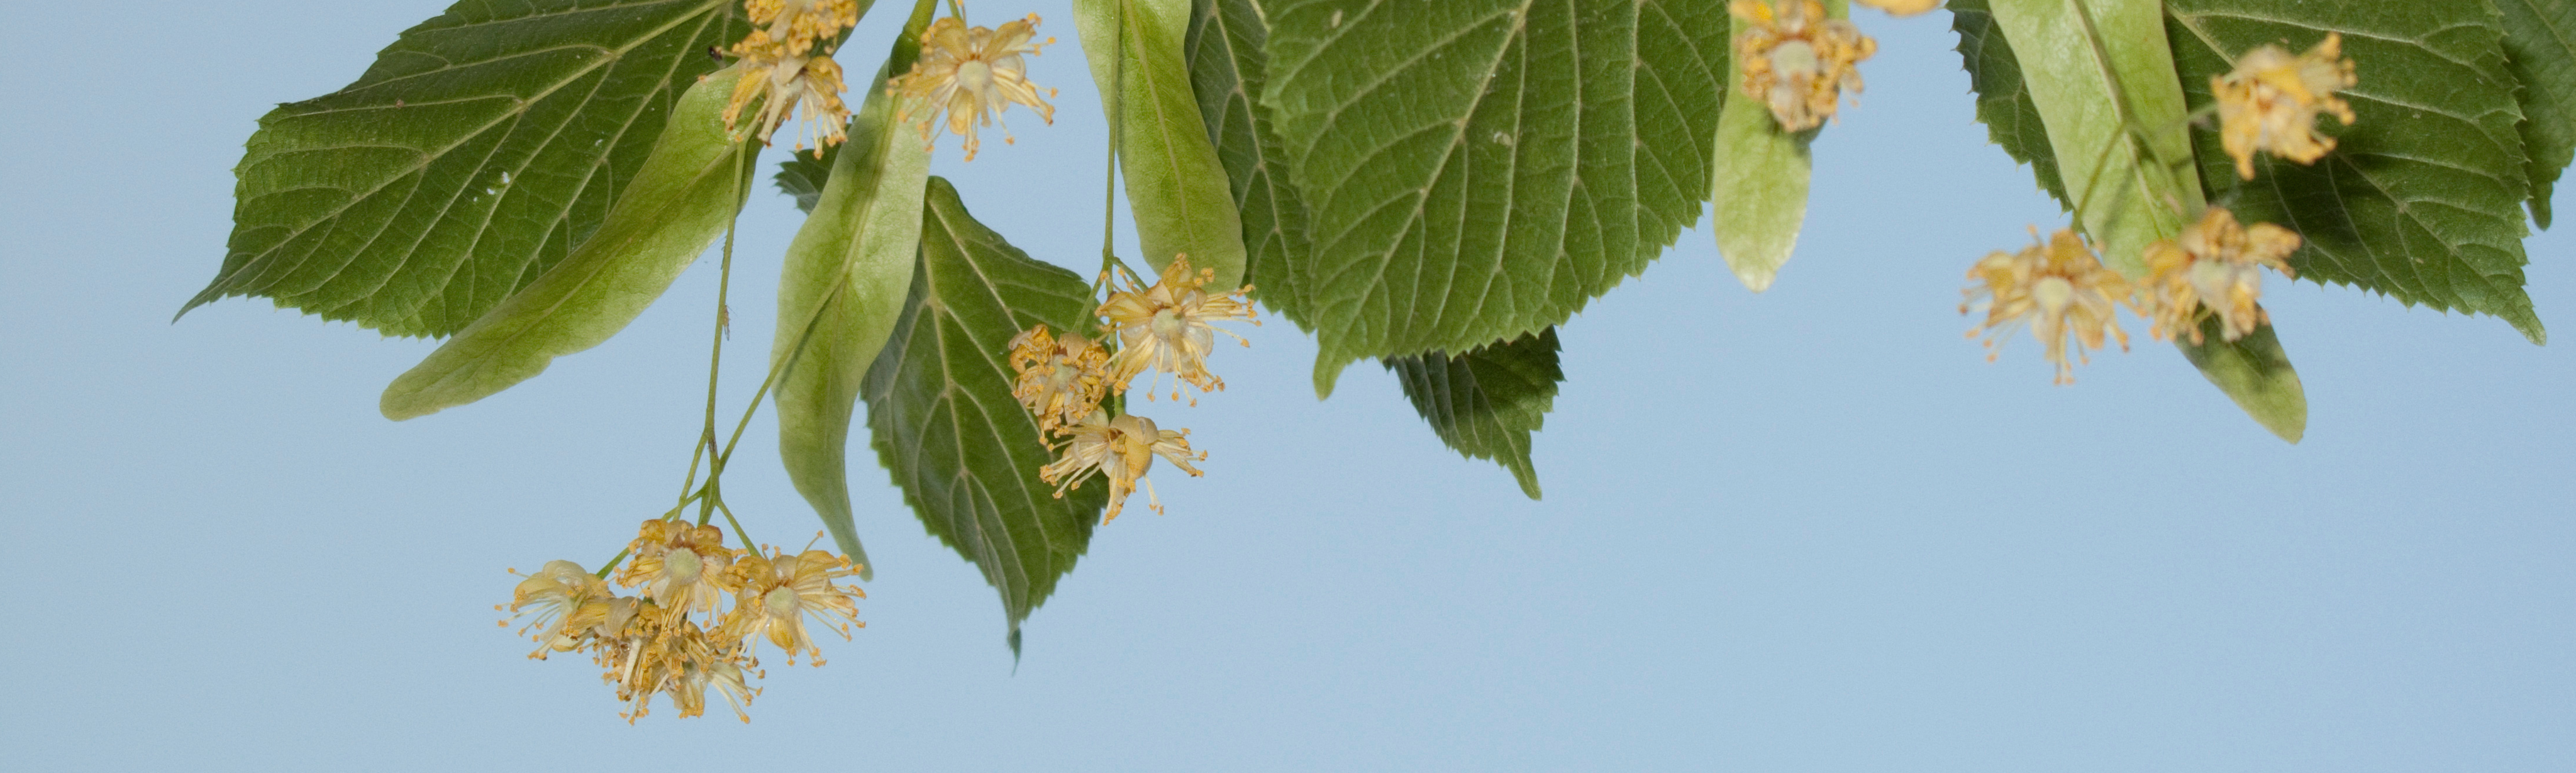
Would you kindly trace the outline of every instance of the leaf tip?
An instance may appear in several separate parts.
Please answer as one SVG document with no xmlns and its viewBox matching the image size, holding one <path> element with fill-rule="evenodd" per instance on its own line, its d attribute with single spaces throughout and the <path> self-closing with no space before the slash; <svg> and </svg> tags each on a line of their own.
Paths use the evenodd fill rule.
<svg viewBox="0 0 2576 773">
<path fill-rule="evenodd" d="M 1337 358 L 1327 353 L 1319 353 L 1313 372 L 1314 387 L 1319 401 L 1328 399 L 1334 390 L 1339 376 L 1348 365 L 1355 360 Z"/>
</svg>

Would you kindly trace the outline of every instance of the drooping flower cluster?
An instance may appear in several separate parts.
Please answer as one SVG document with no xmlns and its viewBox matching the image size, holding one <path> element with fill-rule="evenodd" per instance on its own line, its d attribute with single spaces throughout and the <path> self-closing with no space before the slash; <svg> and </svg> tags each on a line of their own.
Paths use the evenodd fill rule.
<svg viewBox="0 0 2576 773">
<path fill-rule="evenodd" d="M 1855 64 L 1875 54 L 1876 41 L 1863 35 L 1847 20 L 1828 18 L 1822 3 L 1813 0 L 1733 0 L 1729 11 L 1749 26 L 1734 42 L 1743 77 L 1743 95 L 1764 101 L 1782 130 L 1792 132 L 1814 129 L 1835 116 L 1842 92 L 1861 92 L 1863 83 Z"/>
<path fill-rule="evenodd" d="M 2112 317 L 2117 305 L 2132 298 L 2130 286 L 2117 272 L 2105 267 L 2085 240 L 2069 229 L 2059 229 L 2042 243 L 2033 228 L 2034 244 L 2015 253 L 1993 252 L 1973 266 L 1967 277 L 1977 283 L 1967 290 L 1962 314 L 1981 304 L 1987 309 L 1987 318 L 1970 332 L 1971 337 L 1984 333 L 1990 361 L 1997 356 L 1997 348 L 2015 329 L 2027 325 L 2044 346 L 2047 359 L 2056 366 L 2055 383 L 2067 384 L 2073 381 L 2066 340 L 2070 335 L 2076 339 L 2075 358 L 2083 362 L 2088 351 L 2104 348 L 2106 331 L 2126 350 L 2128 339 Z"/>
<path fill-rule="evenodd" d="M 818 47 L 856 24 L 859 10 L 855 0 L 745 0 L 746 11 L 755 29 L 730 49 L 743 73 L 723 115 L 728 132 L 739 138 L 747 130 L 766 145 L 777 128 L 793 116 L 802 116 L 804 123 L 796 149 L 826 147 L 844 141 L 850 112 L 840 96 L 845 89 L 842 67 Z M 755 103 L 760 109 L 747 126 L 741 118 Z"/>
<path fill-rule="evenodd" d="M 955 17 L 938 19 L 922 33 L 920 55 L 908 73 L 888 80 L 887 94 L 907 98 L 896 119 L 907 123 L 919 114 L 924 145 L 931 144 L 945 114 L 945 129 L 964 138 L 965 160 L 972 161 L 981 147 L 977 127 L 1001 124 L 1000 116 L 1013 102 L 1025 105 L 1051 125 L 1053 107 L 1038 95 L 1038 88 L 1027 80 L 1024 55 L 1038 55 L 1041 48 L 1056 41 L 1031 42 L 1041 18 L 1034 14 L 993 28 L 969 27 Z M 1006 144 L 1013 141 L 1006 124 L 1002 124 Z M 1050 88 L 1045 94 L 1052 98 L 1057 92 Z"/>
<path fill-rule="evenodd" d="M 2296 233 L 2266 222 L 2242 227 L 2230 210 L 2212 206 L 2174 239 L 2156 241 L 2142 251 L 2147 276 L 2143 283 L 2132 283 L 2104 265 L 2072 230 L 2060 229 L 2046 242 L 2012 253 L 1994 252 L 1973 266 L 1962 314 L 1982 303 L 1988 315 L 1970 335 L 1986 332 L 1989 357 L 2012 329 L 2027 324 L 2044 344 L 2060 384 L 2073 382 L 2064 339 L 2071 334 L 2077 339 L 2076 358 L 2103 346 L 2106 331 L 2126 348 L 2126 337 L 2111 316 L 2120 303 L 2151 321 L 2150 336 L 2162 341 L 2187 336 L 2195 346 L 2206 342 L 2200 323 L 2214 316 L 2221 321 L 2221 338 L 2232 343 L 2270 321 L 2260 304 L 2263 267 L 2294 277 L 2286 259 L 2303 242 Z"/>
<path fill-rule="evenodd" d="M 824 664 L 805 623 L 810 616 L 849 638 L 863 591 L 833 583 L 858 572 L 845 558 L 810 548 L 799 554 L 747 552 L 725 547 L 720 529 L 658 519 L 644 521 L 628 549 L 631 561 L 616 573 L 616 585 L 638 590 L 635 596 L 618 596 L 608 582 L 571 561 L 553 560 L 518 584 L 508 609 L 527 622 L 518 631 L 540 645 L 529 657 L 542 660 L 557 652 L 588 652 L 627 709 L 620 713 L 631 722 L 648 714 L 655 695 L 668 695 L 683 718 L 703 715 L 711 687 L 747 722 L 747 705 L 761 692 L 746 681 L 763 675 L 755 649 L 763 638 L 785 653 L 791 666 L 800 655 Z"/>
<path fill-rule="evenodd" d="M 1071 331 L 1058 338 L 1042 324 L 1022 332 L 1011 341 L 1010 364 L 1018 376 L 1012 395 L 1038 418 L 1042 433 L 1054 434 L 1058 428 L 1078 423 L 1099 406 L 1109 387 L 1108 353 L 1101 345 Z"/>
<path fill-rule="evenodd" d="M 2221 141 L 2242 179 L 2254 178 L 2253 157 L 2259 150 L 2302 164 L 2313 163 L 2335 147 L 2336 139 L 2317 134 L 2314 127 L 2319 114 L 2333 115 L 2348 126 L 2356 119 L 2348 104 L 2334 93 L 2357 84 L 2354 62 L 2341 56 L 2339 33 L 2329 33 L 2317 46 L 2295 57 L 2279 46 L 2265 44 L 2244 54 L 2230 73 L 2212 78 L 2212 88 L 2221 124 Z"/>
<path fill-rule="evenodd" d="M 2210 207 L 2199 221 L 2185 227 L 2176 240 L 2160 240 L 2148 246 L 2144 255 L 2149 273 L 2141 304 L 2152 311 L 2152 336 L 2165 341 L 2186 333 L 2195 345 L 2206 342 L 2200 322 L 2214 314 L 2220 319 L 2222 340 L 2234 342 L 2268 322 L 2268 315 L 2260 306 L 2262 268 L 2268 267 L 2290 278 L 2296 275 L 2285 259 L 2303 243 L 2299 235 L 2269 222 L 2242 227 L 2232 213 L 2224 208 Z"/>
<path fill-rule="evenodd" d="M 1225 384 L 1205 367 L 1217 334 L 1223 333 L 1248 346 L 1249 341 L 1214 324 L 1239 319 L 1259 323 L 1246 297 L 1252 286 L 1210 294 L 1204 287 L 1215 278 L 1213 269 L 1193 270 L 1187 255 L 1179 255 L 1150 287 L 1133 275 L 1125 276 L 1126 288 L 1113 290 L 1093 314 L 1104 321 L 1099 332 L 1119 349 L 1109 354 L 1101 344 L 1071 333 L 1058 337 L 1042 325 L 1025 330 L 1012 340 L 1009 361 L 1018 376 L 1013 395 L 1035 416 L 1058 457 L 1038 470 L 1042 480 L 1057 486 L 1055 497 L 1078 487 L 1095 472 L 1109 480 L 1110 498 L 1103 523 L 1121 513 L 1124 501 L 1141 483 L 1148 495 L 1151 509 L 1163 512 L 1147 473 L 1157 455 L 1195 477 L 1203 473 L 1190 463 L 1207 457 L 1189 447 L 1186 430 L 1163 430 L 1149 418 L 1132 414 L 1112 416 L 1103 404 L 1109 392 L 1128 393 L 1134 379 L 1148 371 L 1174 374 L 1179 381 L 1203 392 L 1221 391 Z M 1182 394 L 1177 385 L 1170 396 L 1177 402 Z M 1158 383 L 1146 387 L 1150 401 Z"/>
</svg>

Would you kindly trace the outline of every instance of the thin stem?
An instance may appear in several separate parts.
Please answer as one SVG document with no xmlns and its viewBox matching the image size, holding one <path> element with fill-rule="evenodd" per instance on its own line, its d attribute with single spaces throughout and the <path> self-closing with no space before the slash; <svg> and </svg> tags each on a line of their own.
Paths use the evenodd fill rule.
<svg viewBox="0 0 2576 773">
<path fill-rule="evenodd" d="M 724 507 L 719 503 L 723 515 L 736 534 L 738 539 L 743 545 L 745 550 L 758 554 L 757 546 L 751 539 L 728 507 Z"/>
<path fill-rule="evenodd" d="M 948 4 L 950 9 L 951 16 L 957 19 L 961 24 L 966 22 L 966 15 L 962 4 L 962 0 L 949 0 Z"/>
<path fill-rule="evenodd" d="M 1114 253 L 1115 220 L 1119 158 L 1123 146 L 1124 66 L 1127 57 L 1124 43 L 1127 31 L 1126 18 L 1127 0 L 1112 0 L 1118 4 L 1114 17 L 1117 28 L 1112 51 L 1113 67 L 1109 136 L 1104 185 L 1104 222 L 1102 254 L 1103 258 L 1102 271 L 1104 276 L 1119 262 Z"/>
</svg>

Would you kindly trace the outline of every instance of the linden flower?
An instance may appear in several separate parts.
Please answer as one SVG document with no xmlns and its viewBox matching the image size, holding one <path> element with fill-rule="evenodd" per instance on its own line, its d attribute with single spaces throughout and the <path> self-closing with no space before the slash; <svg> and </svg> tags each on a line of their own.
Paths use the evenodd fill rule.
<svg viewBox="0 0 2576 773">
<path fill-rule="evenodd" d="M 1844 90 L 1856 93 L 1863 89 L 1855 64 L 1874 55 L 1876 41 L 1860 34 L 1849 20 L 1829 19 L 1818 0 L 1783 0 L 1776 5 L 1768 0 L 1733 0 L 1729 12 L 1747 22 L 1749 28 L 1735 40 L 1743 78 L 1743 94 L 1766 102 L 1782 130 L 1792 132 L 1813 129 L 1835 115 L 1839 98 Z"/>
<path fill-rule="evenodd" d="M 732 563 L 736 553 L 722 545 L 722 530 L 712 526 L 693 526 L 678 522 L 654 519 L 644 521 L 630 548 L 635 558 L 618 574 L 618 582 L 629 587 L 642 585 L 644 595 L 666 610 L 678 613 L 693 611 L 713 613 L 723 593 L 733 590 L 724 584 L 723 573 Z"/>
<path fill-rule="evenodd" d="M 609 594 L 606 584 L 572 561 L 557 560 L 546 563 L 536 574 L 526 576 L 515 588 L 513 602 L 509 607 L 514 620 L 524 616 L 532 619 L 517 632 L 541 644 L 529 657 L 533 659 L 545 659 L 549 650 L 563 651 L 571 648 L 557 646 L 569 629 L 570 618 L 586 605 L 605 599 Z"/>
<path fill-rule="evenodd" d="M 744 673 L 739 666 L 731 662 L 720 660 L 703 664 L 685 662 L 683 671 L 667 688 L 683 719 L 704 714 L 706 689 L 711 685 L 724 696 L 740 720 L 748 724 L 747 706 L 760 690 L 746 686 Z"/>
<path fill-rule="evenodd" d="M 1107 353 L 1100 345 L 1076 334 L 1054 337 L 1045 325 L 1037 325 L 1021 333 L 1010 342 L 1009 363 L 1018 376 L 1012 395 L 1037 417 L 1042 433 L 1051 433 L 1092 413 L 1105 396 L 1109 378 Z"/>
<path fill-rule="evenodd" d="M 1009 22 L 996 29 L 968 26 L 954 17 L 939 19 L 923 32 L 921 55 L 907 74 L 889 79 L 887 94 L 907 98 L 896 120 L 910 122 L 916 110 L 923 110 L 921 132 L 926 145 L 932 142 L 944 110 L 947 130 L 964 138 L 965 160 L 972 161 L 981 145 L 976 127 L 996 125 L 1002 112 L 1013 102 L 1025 105 L 1051 125 L 1053 109 L 1027 80 L 1023 54 L 1034 55 L 1055 39 L 1030 43 L 1040 18 L 1033 13 L 1023 20 Z M 1014 141 L 1003 123 L 1006 144 Z M 1047 97 L 1054 97 L 1057 91 L 1048 88 Z"/>
<path fill-rule="evenodd" d="M 1909 16 L 1927 12 L 1941 5 L 1941 0 L 1855 0 L 1861 4 L 1877 8 L 1894 16 Z"/>
<path fill-rule="evenodd" d="M 818 550 L 807 550 L 800 554 L 765 556 L 754 553 L 739 560 L 731 571 L 740 588 L 735 607 L 725 625 L 730 629 L 726 636 L 752 642 L 763 636 L 787 654 L 791 665 L 799 653 L 808 654 L 816 667 L 824 664 L 820 651 L 804 623 L 809 614 L 849 639 L 851 627 L 865 627 L 857 618 L 856 598 L 865 598 L 864 592 L 855 587 L 845 589 L 833 584 L 832 580 L 857 575 L 857 569 L 846 558 Z"/>
<path fill-rule="evenodd" d="M 2301 245 L 2301 237 L 2286 229 L 2266 222 L 2243 228 L 2229 210 L 2211 206 L 2198 222 L 2185 227 L 2177 240 L 2161 240 L 2150 245 L 2144 254 L 2150 273 L 2146 292 L 2154 312 L 2151 336 L 2168 341 L 2185 330 L 2195 345 L 2206 342 L 2199 323 L 2214 312 L 2222 321 L 2222 339 L 2233 342 L 2268 322 L 2268 315 L 2259 305 L 2263 267 L 2269 267 L 2288 277 L 2296 276 L 2284 259 Z"/>
<path fill-rule="evenodd" d="M 2315 134 L 2316 117 L 2321 113 L 2333 115 L 2348 126 L 2356 119 L 2348 104 L 2333 93 L 2357 84 L 2353 61 L 2341 57 L 2339 33 L 2330 33 L 2315 48 L 2295 57 L 2280 47 L 2266 44 L 2246 53 L 2228 75 L 2212 77 L 2212 89 L 2220 113 L 2222 142 L 2242 178 L 2253 179 L 2252 157 L 2259 150 L 2303 164 L 2311 163 L 2335 147 L 2335 139 Z"/>
<path fill-rule="evenodd" d="M 769 39 L 783 42 L 786 54 L 800 56 L 809 52 L 816 41 L 833 36 L 857 24 L 859 13 L 857 0 L 746 0 L 745 6 L 749 19 Z"/>
<path fill-rule="evenodd" d="M 723 115 L 728 132 L 740 137 L 742 113 L 755 102 L 762 105 L 750 129 L 761 142 L 768 144 L 774 131 L 792 116 L 801 115 L 804 121 L 796 149 L 804 149 L 809 141 L 816 149 L 845 142 L 850 112 L 839 95 L 845 89 L 841 67 L 827 55 L 804 56 L 785 53 L 785 45 L 769 41 L 766 31 L 756 30 L 735 50 L 741 57 L 742 75 Z"/>
<path fill-rule="evenodd" d="M 1164 510 L 1146 474 L 1158 454 L 1194 477 L 1203 474 L 1189 462 L 1206 458 L 1205 451 L 1193 454 L 1186 439 L 1188 431 L 1160 431 L 1152 420 L 1131 414 L 1111 419 L 1102 411 L 1095 411 L 1080 424 L 1071 429 L 1064 456 L 1040 469 L 1041 480 L 1058 486 L 1053 496 L 1060 498 L 1096 469 L 1110 481 L 1109 500 L 1103 523 L 1111 521 L 1122 511 L 1124 499 L 1142 482 L 1149 497 L 1149 507 L 1159 514 Z"/>
<path fill-rule="evenodd" d="M 2117 273 L 2102 265 L 2090 248 L 2070 229 L 2059 229 L 2044 243 L 2027 247 L 2017 253 L 1994 252 L 1978 262 L 1967 276 L 1980 284 L 1970 287 L 1960 312 L 1968 313 L 1972 305 L 1982 302 L 1988 307 L 1987 319 L 1969 333 L 1972 338 L 1983 330 L 1990 361 L 1996 358 L 1996 350 L 2015 328 L 2027 323 L 2045 347 L 2046 358 L 2056 366 L 2055 384 L 2072 384 L 2072 365 L 2066 357 L 2066 338 L 2070 333 L 2078 340 L 2077 359 L 2084 360 L 2086 351 L 2103 348 L 2106 329 L 2126 351 L 2127 337 L 2112 318 L 2118 300 L 2132 297 L 2128 283 Z"/>
<path fill-rule="evenodd" d="M 1211 295 L 1202 288 L 1213 279 L 1214 269 L 1202 269 L 1193 277 L 1187 255 L 1179 255 L 1167 266 L 1156 284 L 1148 288 L 1132 274 L 1126 276 L 1128 289 L 1112 293 L 1096 313 L 1109 321 L 1107 329 L 1116 333 L 1122 349 L 1111 360 L 1111 381 L 1124 394 L 1131 379 L 1150 368 L 1159 373 L 1176 373 L 1178 378 L 1203 392 L 1222 391 L 1224 383 L 1205 368 L 1205 358 L 1213 351 L 1214 335 L 1222 332 L 1248 347 L 1250 342 L 1233 332 L 1214 327 L 1212 323 L 1234 319 L 1256 320 L 1253 308 L 1243 297 L 1253 289 L 1251 285 Z M 1181 392 L 1176 388 L 1172 395 L 1177 401 Z"/>
</svg>

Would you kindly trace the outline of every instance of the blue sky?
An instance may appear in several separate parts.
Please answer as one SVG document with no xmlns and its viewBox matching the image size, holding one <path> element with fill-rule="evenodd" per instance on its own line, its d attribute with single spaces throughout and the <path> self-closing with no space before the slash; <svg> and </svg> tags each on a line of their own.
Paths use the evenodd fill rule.
<svg viewBox="0 0 2576 773">
<path fill-rule="evenodd" d="M 1311 395 L 1312 341 L 1277 319 L 1213 361 L 1230 390 L 1161 420 L 1210 452 L 1205 479 L 1158 478 L 1169 516 L 1134 511 L 1109 526 L 1030 624 L 1015 672 L 998 603 L 973 568 L 924 533 L 864 450 L 851 470 L 860 525 L 878 567 L 855 642 L 831 642 L 828 668 L 772 668 L 751 725 L 657 715 L 631 728 L 583 662 L 531 663 L 491 613 L 522 570 L 559 557 L 595 564 L 671 498 L 699 417 L 714 263 L 702 262 L 620 337 L 488 401 L 398 425 L 376 414 L 377 391 L 434 347 L 236 298 L 168 320 L 220 263 L 241 143 L 269 106 L 337 89 L 437 4 L 293 2 L 117 6 L 10 4 L 0 14 L 14 47 L 0 86 L 24 107 L 0 115 L 0 484 L 10 493 L 0 581 L 12 590 L 0 642 L 18 698 L 0 707 L 0 740 L 15 770 L 378 770 L 768 763 L 896 769 L 1711 769 L 1776 771 L 2561 770 L 2576 768 L 2576 492 L 2571 350 L 2530 345 L 2502 321 L 2436 313 L 2353 290 L 2273 280 L 2266 298 L 2313 406 L 2306 441 L 2286 446 L 2245 418 L 2165 345 L 2099 358 L 2061 389 L 2026 337 L 1989 365 L 1954 309 L 1967 264 L 2064 219 L 1975 123 L 1945 16 L 1859 19 L 1881 42 L 1861 104 L 1821 138 L 1808 231 L 1772 291 L 1755 296 L 1731 279 L 1703 229 L 1562 328 L 1566 382 L 1535 448 L 1546 500 L 1527 501 L 1502 470 L 1442 448 L 1383 371 L 1352 367 L 1329 402 Z M 959 164 L 952 139 L 936 160 L 979 217 L 1032 254 L 1076 266 L 1096 255 L 1100 111 L 1062 2 L 982 3 L 979 21 L 1037 11 L 1062 42 L 1031 63 L 1034 81 L 1061 89 L 1056 126 L 1013 112 L 1017 142 Z M 738 408 L 759 378 L 779 255 L 798 222 L 788 198 L 762 194 L 742 217 L 726 404 Z M 765 416 L 728 477 L 729 500 L 761 539 L 792 543 L 818 526 L 778 469 Z M 2545 323 L 2576 327 L 2576 241 L 2563 229 L 2528 240 L 2530 290 Z M 873 51 L 894 20 L 881 8 L 856 38 Z"/>
</svg>

